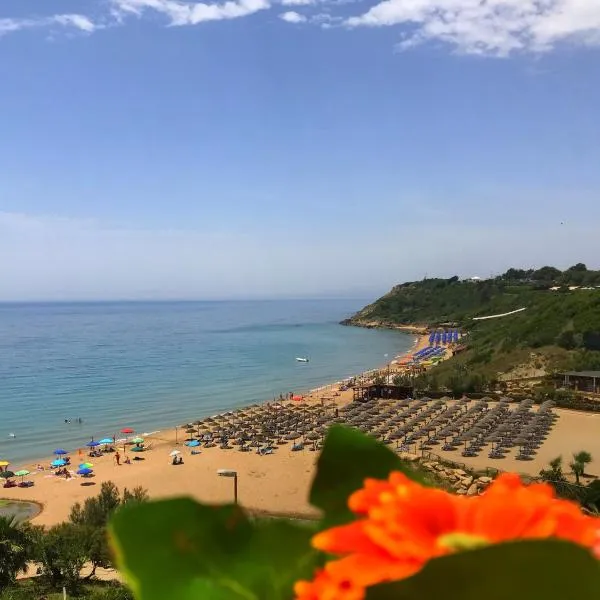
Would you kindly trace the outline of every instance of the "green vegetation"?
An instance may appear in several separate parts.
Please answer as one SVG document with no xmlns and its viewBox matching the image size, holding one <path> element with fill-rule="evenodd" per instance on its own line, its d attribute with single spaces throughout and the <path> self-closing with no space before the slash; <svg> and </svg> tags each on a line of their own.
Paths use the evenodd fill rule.
<svg viewBox="0 0 600 600">
<path fill-rule="evenodd" d="M 541 480 L 548 483 L 554 487 L 556 494 L 560 497 L 577 502 L 588 511 L 596 515 L 600 515 L 600 480 L 594 478 L 591 482 L 586 485 L 582 484 L 581 478 L 586 477 L 585 472 L 586 467 L 592 460 L 591 454 L 587 451 L 580 451 L 573 454 L 573 459 L 569 466 L 571 472 L 575 477 L 575 483 L 570 482 L 563 469 L 563 457 L 559 456 L 550 461 L 548 467 L 540 471 L 539 475 Z"/>
<path fill-rule="evenodd" d="M 78 503 L 73 506 L 69 521 L 46 529 L 6 518 L 0 516 L 0 594 L 0 600 L 41 597 L 51 597 L 52 592 L 65 588 L 72 595 L 84 598 L 110 600 L 126 600 L 131 597 L 130 593 L 120 585 L 90 585 L 98 567 L 113 568 L 113 559 L 108 545 L 107 524 L 118 507 L 142 504 L 148 500 L 147 492 L 141 488 L 136 488 L 132 491 L 125 489 L 122 494 L 112 482 L 104 482 L 98 496 L 87 499 L 83 505 Z M 22 583 L 16 584 L 16 576 L 27 571 L 33 564 L 38 575 L 34 582 L 35 593 L 30 584 Z M 89 574 L 82 578 L 83 567 L 89 568 Z"/>
<path fill-rule="evenodd" d="M 495 380 L 499 374 L 519 365 L 530 363 L 532 352 L 536 354 L 538 365 L 550 369 L 600 369 L 600 287 L 600 271 L 589 270 L 581 263 L 563 272 L 550 266 L 530 271 L 510 269 L 502 275 L 488 280 L 461 281 L 456 277 L 404 283 L 395 287 L 387 294 L 352 317 L 344 324 L 370 326 L 416 325 L 432 328 L 447 325 L 457 327 L 468 335 L 463 339 L 466 350 L 451 360 L 433 369 L 437 383 L 457 392 L 479 391 Z M 500 318 L 478 321 L 473 318 L 508 313 L 522 308 L 526 311 Z M 570 286 L 581 286 L 569 291 Z"/>
</svg>

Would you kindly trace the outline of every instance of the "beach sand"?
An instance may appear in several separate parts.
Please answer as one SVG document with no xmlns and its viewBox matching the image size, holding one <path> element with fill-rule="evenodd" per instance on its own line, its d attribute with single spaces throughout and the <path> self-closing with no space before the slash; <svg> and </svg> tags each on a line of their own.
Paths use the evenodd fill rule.
<svg viewBox="0 0 600 600">
<path fill-rule="evenodd" d="M 239 502 L 248 509 L 273 513 L 307 516 L 317 516 L 316 510 L 309 505 L 308 494 L 319 452 L 307 450 L 291 452 L 292 442 L 278 447 L 274 454 L 262 456 L 252 452 L 241 452 L 237 449 L 200 448 L 200 454 L 194 456 L 184 444 L 185 432 L 180 428 L 158 432 L 146 438 L 153 449 L 139 454 L 126 452 L 131 459 L 138 455 L 142 460 L 132 460 L 131 464 L 116 465 L 113 454 L 89 459 L 85 450 L 80 458 L 76 451 L 72 455 L 73 471 L 81 461 L 90 460 L 94 465 L 94 476 L 90 478 L 75 476 L 70 479 L 54 476 L 50 470 L 36 471 L 35 465 L 26 467 L 33 473 L 26 478 L 34 482 L 34 487 L 1 489 L 0 497 L 34 501 L 44 506 L 42 512 L 32 522 L 36 524 L 49 526 L 67 519 L 72 505 L 98 493 L 102 482 L 112 480 L 120 489 L 140 486 L 147 489 L 152 498 L 166 498 L 176 496 L 190 496 L 202 502 L 220 503 L 233 500 L 233 480 L 217 476 L 217 469 L 232 469 L 238 472 Z M 477 468 L 491 467 L 535 475 L 553 458 L 560 454 L 564 456 L 566 470 L 572 453 L 584 449 L 590 451 L 597 460 L 588 468 L 592 474 L 600 458 L 600 415 L 557 409 L 560 418 L 534 460 L 525 462 L 514 460 L 515 450 L 502 460 L 489 459 L 485 449 L 478 458 L 463 458 L 459 451 L 445 452 L 437 448 L 432 451 L 443 458 Z M 353 390 L 338 391 L 338 385 L 330 385 L 308 395 L 297 405 L 334 401 L 339 407 L 352 401 Z M 184 465 L 172 465 L 169 453 L 174 449 L 180 450 L 184 459 Z M 412 353 L 429 344 L 425 336 L 417 339 Z M 50 458 L 39 462 L 48 466 Z M 124 446 L 118 446 L 122 455 Z"/>
</svg>

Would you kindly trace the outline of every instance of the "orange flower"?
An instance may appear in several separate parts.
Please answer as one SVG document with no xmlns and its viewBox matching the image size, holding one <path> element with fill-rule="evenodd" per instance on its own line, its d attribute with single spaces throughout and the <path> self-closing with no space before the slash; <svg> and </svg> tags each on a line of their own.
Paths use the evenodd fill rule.
<svg viewBox="0 0 600 600">
<path fill-rule="evenodd" d="M 591 549 L 600 557 L 599 525 L 596 519 L 584 515 L 575 504 L 555 498 L 551 486 L 544 484 L 524 486 L 517 475 L 505 474 L 498 477 L 482 496 L 469 498 L 452 495 L 442 490 L 423 487 L 399 473 L 392 473 L 387 481 L 366 480 L 364 488 L 352 494 L 349 500 L 350 510 L 364 517 L 352 523 L 322 532 L 313 538 L 313 545 L 319 549 L 345 557 L 328 563 L 312 582 L 299 582 L 296 587 L 297 600 L 362 600 L 366 587 L 377 583 L 405 578 L 415 573 L 430 559 L 453 553 L 511 540 L 557 538 L 577 543 Z"/>
</svg>

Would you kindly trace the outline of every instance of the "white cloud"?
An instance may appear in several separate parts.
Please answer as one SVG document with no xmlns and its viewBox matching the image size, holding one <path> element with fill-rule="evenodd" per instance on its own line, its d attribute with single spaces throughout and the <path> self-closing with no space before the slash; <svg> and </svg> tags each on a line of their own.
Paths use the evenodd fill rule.
<svg viewBox="0 0 600 600">
<path fill-rule="evenodd" d="M 307 6 L 316 4 L 315 0 L 281 0 L 281 4 L 284 6 Z"/>
<path fill-rule="evenodd" d="M 149 10 L 164 14 L 170 21 L 170 25 L 175 26 L 195 25 L 204 22 L 243 17 L 271 7 L 269 0 L 228 0 L 222 3 L 186 2 L 175 0 L 112 0 L 116 14 L 121 17 L 128 14 L 139 16 Z"/>
<path fill-rule="evenodd" d="M 281 14 L 280 13 L 279 18 L 289 23 L 303 23 L 307 21 L 306 16 L 294 11 L 288 11 Z"/>
<path fill-rule="evenodd" d="M 410 29 L 403 32 L 404 38 L 399 47 L 406 48 L 428 41 L 437 40 L 449 43 L 464 53 L 506 56 L 516 51 L 548 52 L 559 42 L 570 42 L 583 45 L 600 45 L 600 2 L 596 0 L 384 0 L 361 15 L 347 19 L 345 23 L 350 27 L 402 25 Z"/>
<path fill-rule="evenodd" d="M 47 17 L 33 18 L 4 18 L 0 19 L 0 36 L 4 34 L 15 32 L 20 30 L 58 25 L 79 30 L 86 33 L 91 33 L 101 27 L 82 14 L 60 14 Z"/>
</svg>

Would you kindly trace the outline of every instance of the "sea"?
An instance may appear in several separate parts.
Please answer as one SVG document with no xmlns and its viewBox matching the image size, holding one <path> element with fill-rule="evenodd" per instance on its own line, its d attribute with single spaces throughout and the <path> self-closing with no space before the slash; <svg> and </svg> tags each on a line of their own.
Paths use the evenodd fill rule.
<svg viewBox="0 0 600 600">
<path fill-rule="evenodd" d="M 290 392 L 299 394 L 376 367 L 411 349 L 415 337 L 400 332 L 340 326 L 338 322 L 363 307 L 367 300 L 131 302 L 0 304 L 0 460 L 10 460 L 11 466 L 51 455 L 56 448 L 77 449 L 93 438 L 111 437 L 126 427 L 142 435 L 246 405 L 266 401 Z M 309 357 L 309 363 L 298 362 L 295 357 Z"/>
</svg>

